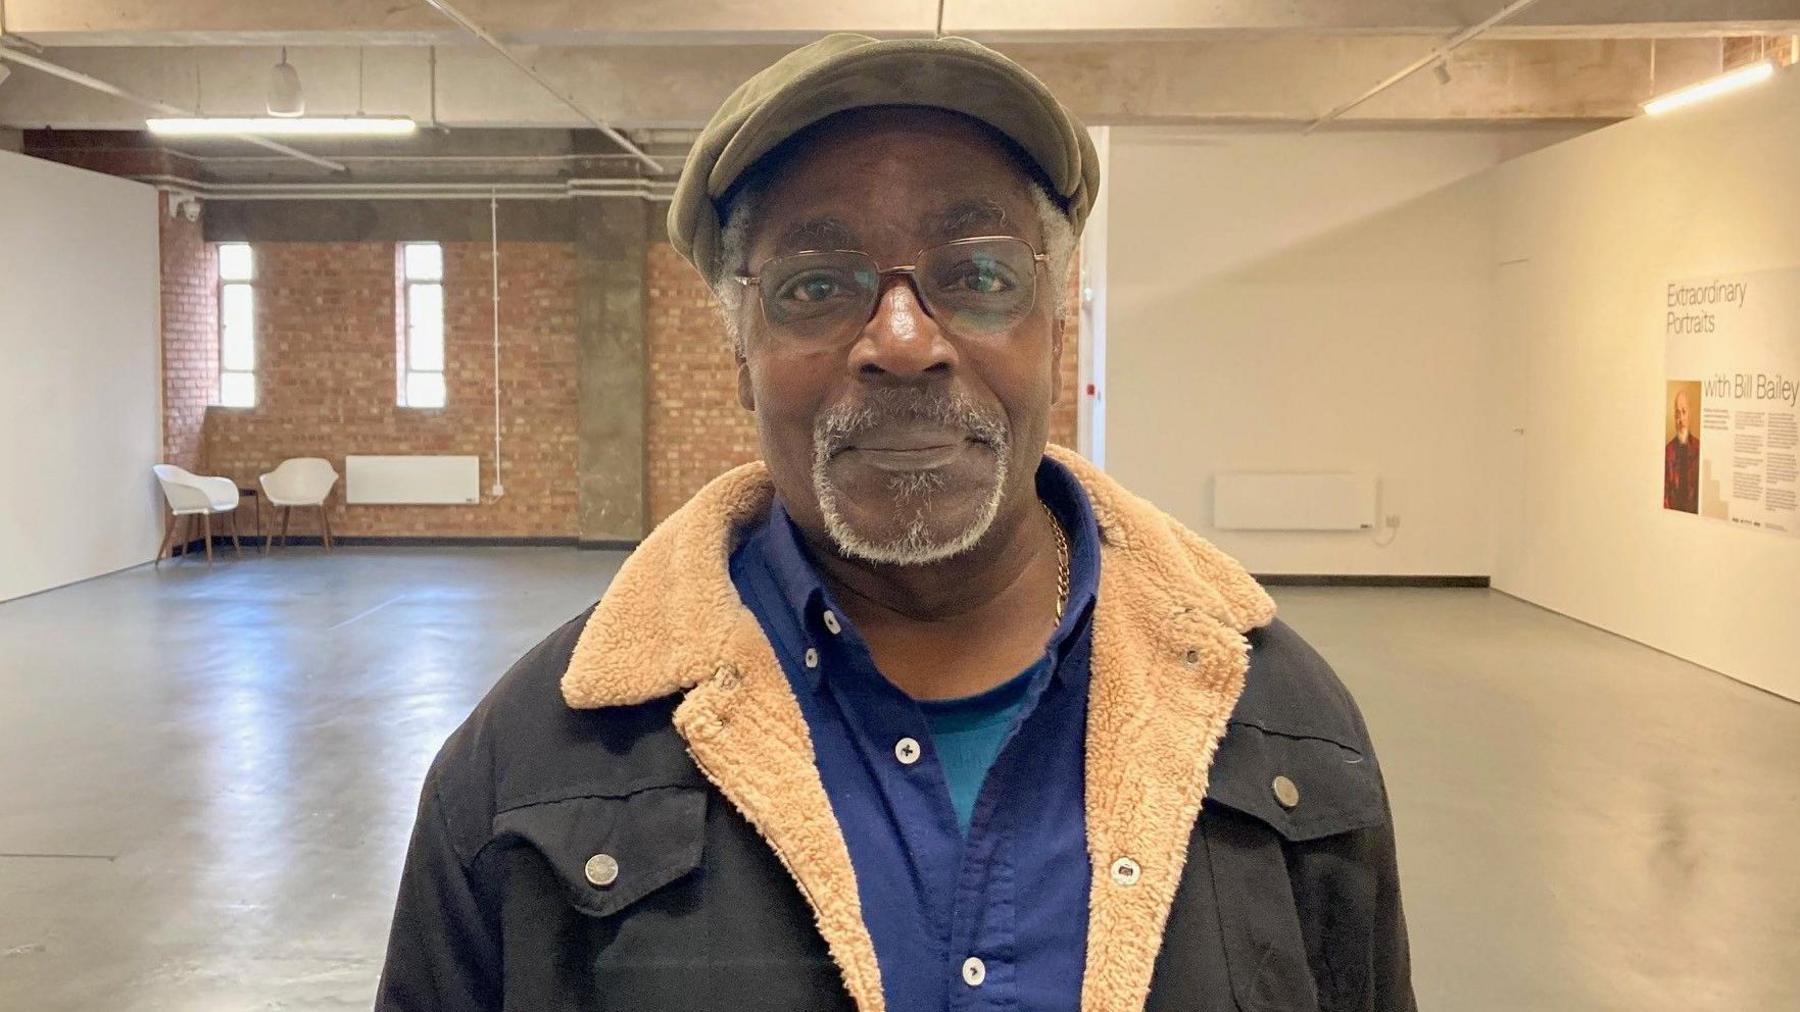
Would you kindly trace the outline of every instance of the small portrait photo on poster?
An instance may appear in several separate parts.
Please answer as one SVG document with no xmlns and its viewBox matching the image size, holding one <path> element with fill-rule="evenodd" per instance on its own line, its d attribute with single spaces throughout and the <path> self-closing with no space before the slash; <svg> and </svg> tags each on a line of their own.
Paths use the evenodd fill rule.
<svg viewBox="0 0 1800 1012">
<path fill-rule="evenodd" d="M 1690 513 L 1699 513 L 1699 494 L 1700 448 L 1698 430 L 1700 420 L 1702 385 L 1699 380 L 1671 380 L 1666 383 L 1666 394 L 1664 402 L 1665 434 L 1663 469 L 1663 508 Z"/>
</svg>

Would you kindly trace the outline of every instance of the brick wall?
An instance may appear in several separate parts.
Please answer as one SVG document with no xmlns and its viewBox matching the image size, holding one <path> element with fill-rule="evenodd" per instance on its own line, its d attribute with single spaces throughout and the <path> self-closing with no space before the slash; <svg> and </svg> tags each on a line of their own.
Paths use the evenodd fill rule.
<svg viewBox="0 0 1800 1012">
<path fill-rule="evenodd" d="M 212 247 L 204 242 L 199 222 L 168 214 L 168 194 L 159 195 L 159 223 L 161 274 L 161 336 L 163 379 L 163 460 L 194 471 L 203 470 L 203 428 L 208 404 L 214 399 L 217 383 L 216 265 Z"/>
<path fill-rule="evenodd" d="M 163 228 L 167 455 L 193 469 L 231 476 L 246 486 L 287 456 L 325 456 L 342 472 L 345 454 L 473 454 L 482 458 L 480 506 L 345 507 L 339 485 L 331 514 L 334 533 L 397 536 L 575 536 L 576 520 L 575 255 L 570 243 L 506 242 L 501 244 L 503 464 L 506 495 L 494 500 L 489 265 L 486 243 L 445 243 L 448 408 L 441 411 L 406 409 L 395 405 L 396 289 L 393 243 L 257 243 L 258 401 L 256 409 L 207 408 L 216 390 L 215 264 L 194 223 L 165 217 Z M 645 301 L 648 374 L 646 437 L 648 517 L 658 523 L 716 475 L 759 454 L 753 417 L 735 403 L 735 371 L 706 288 L 667 243 L 654 243 L 647 252 Z M 1064 399 L 1052 410 L 1052 440 L 1072 446 L 1079 395 L 1073 326 L 1063 362 Z M 312 533 L 315 520 L 297 518 L 295 532 Z M 1069 288 L 1071 324 L 1076 318 L 1076 287 Z"/>
<path fill-rule="evenodd" d="M 468 454 L 480 456 L 482 502 L 471 506 L 344 506 L 341 480 L 333 501 L 332 526 L 336 534 L 419 536 L 574 536 L 576 525 L 575 253 L 568 242 L 504 242 L 500 245 L 502 449 L 504 496 L 494 500 L 490 260 L 487 243 L 445 243 L 445 306 L 448 406 L 441 411 L 397 407 L 395 244 L 384 242 L 344 243 L 257 243 L 258 407 L 251 409 L 210 408 L 206 426 L 206 468 L 247 485 L 287 456 L 324 456 L 341 472 L 345 454 Z M 296 518 L 294 531 L 312 532 L 316 520 Z"/>
<path fill-rule="evenodd" d="M 668 243 L 653 243 L 647 252 L 646 279 L 648 387 L 647 457 L 648 517 L 652 524 L 659 523 L 714 477 L 730 467 L 757 458 L 759 450 L 753 416 L 737 404 L 735 368 L 708 289 Z M 1079 395 L 1076 341 L 1079 289 L 1074 279 L 1067 290 L 1069 327 L 1062 365 L 1063 399 L 1052 408 L 1051 442 L 1074 446 Z"/>
<path fill-rule="evenodd" d="M 1795 36 L 1742 37 L 1728 37 L 1722 40 L 1721 64 L 1724 70 L 1729 70 L 1765 59 L 1772 60 L 1778 66 L 1789 66 L 1795 63 Z"/>
<path fill-rule="evenodd" d="M 1071 277 L 1064 293 L 1065 305 L 1065 347 L 1060 363 L 1060 400 L 1052 406 L 1049 422 L 1049 442 L 1074 449 L 1077 441 L 1079 404 L 1083 393 L 1079 386 L 1080 276 L 1079 264 L 1071 266 Z"/>
<path fill-rule="evenodd" d="M 652 525 L 659 523 L 710 480 L 731 467 L 757 458 L 760 454 L 753 415 L 739 405 L 736 398 L 736 368 L 710 292 L 694 270 L 665 242 L 650 243 L 646 256 L 646 357 L 648 365 L 646 404 L 647 518 Z"/>
</svg>

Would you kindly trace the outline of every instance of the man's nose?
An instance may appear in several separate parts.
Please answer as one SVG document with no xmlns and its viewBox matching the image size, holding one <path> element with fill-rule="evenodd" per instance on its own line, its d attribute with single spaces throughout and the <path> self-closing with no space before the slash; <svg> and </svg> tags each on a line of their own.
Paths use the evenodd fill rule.
<svg viewBox="0 0 1800 1012">
<path fill-rule="evenodd" d="M 874 317 L 864 326 L 850 352 L 848 367 L 860 375 L 910 381 L 940 376 L 954 370 L 958 363 L 957 351 L 935 319 L 927 314 L 908 276 L 896 276 L 886 280 L 879 297 Z"/>
</svg>

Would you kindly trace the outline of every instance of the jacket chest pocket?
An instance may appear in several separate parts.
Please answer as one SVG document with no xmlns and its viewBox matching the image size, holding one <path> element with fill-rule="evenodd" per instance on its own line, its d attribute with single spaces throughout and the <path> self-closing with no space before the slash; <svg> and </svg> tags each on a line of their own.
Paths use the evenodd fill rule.
<svg viewBox="0 0 1800 1012">
<path fill-rule="evenodd" d="M 495 817 L 495 833 L 512 839 L 504 917 L 507 1009 L 580 1009 L 589 1012 L 654 1009 L 735 1010 L 831 1007 L 817 998 L 842 992 L 837 975 L 796 889 L 752 828 L 700 786 L 646 788 L 622 797 L 567 798 L 518 808 Z"/>
<path fill-rule="evenodd" d="M 1386 824 L 1388 816 L 1373 758 L 1326 739 L 1286 736 L 1253 726 L 1233 724 L 1217 756 L 1195 843 L 1204 848 L 1233 997 L 1244 1012 L 1359 1012 L 1365 1007 L 1379 888 L 1366 862 L 1357 859 L 1368 829 Z"/>
<path fill-rule="evenodd" d="M 706 798 L 702 789 L 680 786 L 642 790 L 624 797 L 579 797 L 533 804 L 499 814 L 494 820 L 495 836 L 516 838 L 537 852 L 547 864 L 565 901 L 577 911 L 600 919 L 614 915 L 698 869 L 703 847 Z"/>
</svg>

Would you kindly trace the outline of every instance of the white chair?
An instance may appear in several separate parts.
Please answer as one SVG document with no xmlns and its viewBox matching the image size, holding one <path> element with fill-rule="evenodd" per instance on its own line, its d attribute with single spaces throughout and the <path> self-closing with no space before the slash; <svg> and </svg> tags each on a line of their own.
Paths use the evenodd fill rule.
<svg viewBox="0 0 1800 1012">
<path fill-rule="evenodd" d="M 230 517 L 233 545 L 239 557 L 242 553 L 238 535 L 235 511 L 239 502 L 239 493 L 235 481 L 225 477 L 195 475 L 176 465 L 159 463 L 152 468 L 171 511 L 164 541 L 154 562 L 158 566 L 165 554 L 172 552 L 174 538 L 184 519 L 189 529 L 183 541 L 184 546 L 191 542 L 193 517 L 201 517 L 208 565 L 213 562 L 211 515 L 222 514 Z"/>
<path fill-rule="evenodd" d="M 265 499 L 273 506 L 282 509 L 281 537 L 284 547 L 291 516 L 291 509 L 295 507 L 316 507 L 319 511 L 323 547 L 329 552 L 333 546 L 327 502 L 339 476 L 330 462 L 320 457 L 284 459 L 273 471 L 259 476 Z M 265 555 L 273 538 L 264 541 Z"/>
</svg>

